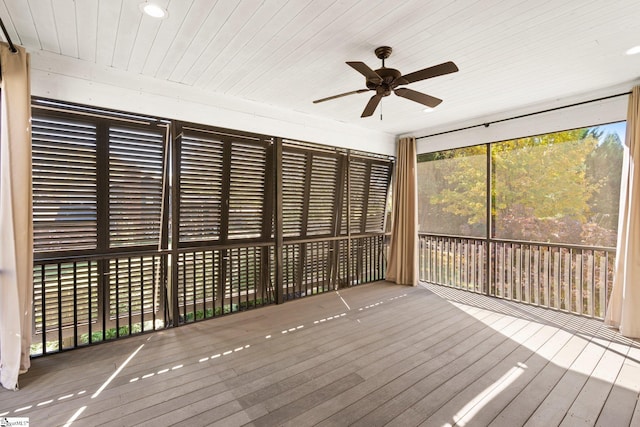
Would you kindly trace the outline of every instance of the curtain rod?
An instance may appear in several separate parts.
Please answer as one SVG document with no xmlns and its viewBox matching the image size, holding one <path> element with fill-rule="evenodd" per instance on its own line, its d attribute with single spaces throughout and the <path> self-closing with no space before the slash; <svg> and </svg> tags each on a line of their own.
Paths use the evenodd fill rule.
<svg viewBox="0 0 640 427">
<path fill-rule="evenodd" d="M 455 129 L 417 137 L 416 140 L 457 132 L 480 127 L 488 127 L 492 124 L 494 124 L 508 121 L 532 116 L 545 113 L 573 107 L 614 98 L 631 94 L 631 90 L 627 92 L 625 92 L 585 101 L 575 103 L 539 111 L 506 118 L 483 123 L 482 124 L 472 125 Z"/>
<path fill-rule="evenodd" d="M 9 45 L 10 49 L 12 53 L 17 53 L 17 50 L 11 39 L 5 26 L 1 18 L 0 19 L 0 26 Z"/>
</svg>

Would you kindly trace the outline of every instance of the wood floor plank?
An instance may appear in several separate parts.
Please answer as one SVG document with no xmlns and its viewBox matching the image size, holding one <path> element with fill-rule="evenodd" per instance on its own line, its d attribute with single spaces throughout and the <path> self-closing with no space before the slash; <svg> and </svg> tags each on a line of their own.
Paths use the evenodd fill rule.
<svg viewBox="0 0 640 427">
<path fill-rule="evenodd" d="M 406 340 L 414 341 L 432 338 L 428 329 L 419 328 L 419 329 L 406 328 L 403 334 L 395 334 L 390 342 L 387 338 L 381 343 L 376 343 L 376 347 L 369 345 L 355 350 L 351 349 L 333 358 L 328 362 L 314 367 L 307 372 L 307 381 L 299 386 L 284 390 L 271 397 L 267 394 L 256 393 L 254 404 L 262 400 L 266 408 L 271 411 L 294 401 L 300 396 L 310 394 L 316 389 L 322 388 L 325 384 L 354 371 L 359 374 L 358 368 L 368 367 L 380 360 L 387 360 L 384 356 L 388 354 L 404 354 L 408 348 Z M 306 412 L 303 419 L 308 420 Z M 411 335 L 410 339 L 402 335 Z"/>
<path fill-rule="evenodd" d="M 640 427 L 640 405 L 638 401 L 637 400 L 634 410 L 630 424 L 631 427 Z"/>
<path fill-rule="evenodd" d="M 385 357 L 400 354 L 406 349 L 410 342 L 428 337 L 433 332 L 428 328 L 421 329 L 418 333 L 410 327 L 411 323 L 406 323 L 397 330 L 390 333 L 390 337 L 384 340 L 377 338 L 373 340 L 366 340 L 360 339 L 346 343 L 350 345 L 337 348 L 331 352 L 327 353 L 328 361 L 321 363 L 311 360 L 312 371 L 302 371 L 305 375 L 299 383 L 303 384 L 316 377 L 328 375 L 333 371 L 342 368 L 353 370 L 366 367 Z M 266 400 L 273 396 L 288 392 L 300 384 L 293 384 L 287 381 L 277 382 L 268 381 L 266 387 L 243 395 L 240 399 L 243 405 L 250 406 L 257 402 Z M 242 392 L 239 387 L 237 391 Z"/>
<path fill-rule="evenodd" d="M 462 369 L 488 352 L 503 341 L 497 332 L 489 327 L 484 327 L 463 342 L 456 346 L 438 350 L 440 353 L 428 358 L 419 366 L 403 374 L 363 397 L 356 402 L 319 424 L 328 426 L 329 425 L 354 424 L 370 416 L 374 421 L 378 419 L 378 413 L 383 419 L 387 410 L 392 411 L 391 406 L 398 403 L 406 408 L 423 396 L 425 391 L 429 389 L 431 382 L 439 383 L 446 381 L 447 375 L 443 372 L 448 372 L 453 376 L 457 369 Z M 507 319 L 498 315 L 490 315 L 489 322 L 496 321 L 492 323 L 498 330 L 511 324 L 511 319 Z"/>
<path fill-rule="evenodd" d="M 502 390 L 498 394 L 492 393 L 490 403 L 479 409 L 474 407 L 470 411 L 473 415 L 470 421 L 469 416 L 463 415 L 461 417 L 462 422 L 470 423 L 478 425 L 489 425 L 509 404 L 539 373 L 547 364 L 550 359 L 557 353 L 572 335 L 561 328 L 562 322 L 557 326 L 545 325 L 541 334 L 548 334 L 549 338 L 537 350 L 532 343 L 524 342 L 523 345 L 530 350 L 536 349 L 522 362 L 525 367 L 519 374 L 517 380 L 505 385 L 503 384 L 497 386 Z"/>
<path fill-rule="evenodd" d="M 592 339 L 589 341 L 575 361 L 571 364 L 555 386 L 528 420 L 525 426 L 540 426 L 559 425 L 593 371 L 606 351 L 602 344 Z"/>
<path fill-rule="evenodd" d="M 252 369 L 242 374 L 238 373 L 236 367 L 234 370 L 236 374 L 230 381 L 225 382 L 225 388 L 233 390 L 236 397 L 242 395 L 250 390 L 256 390 L 260 388 L 262 384 L 267 384 L 271 381 L 275 381 L 278 376 L 288 377 L 292 375 L 294 369 L 298 369 L 299 365 L 295 359 L 300 357 L 299 355 L 292 359 L 277 362 L 277 370 L 269 369 L 269 366 L 261 366 L 260 369 Z M 132 412 L 135 412 L 136 419 L 143 419 L 144 414 L 151 414 L 155 416 L 164 411 L 172 411 L 175 407 L 180 407 L 183 402 L 191 402 L 195 399 L 199 399 L 204 393 L 195 386 L 192 390 L 187 392 L 175 401 L 167 402 L 170 404 L 165 404 L 165 395 L 158 396 L 161 400 L 155 402 L 153 396 L 147 396 L 144 407 L 154 406 L 157 408 L 152 411 L 145 410 L 139 411 L 137 407 L 132 407 Z M 324 355 L 316 356 L 315 351 L 309 353 L 301 359 L 302 363 L 313 365 L 318 358 L 327 357 L 331 356 Z M 111 407 L 100 416 L 111 418 L 122 414 L 122 410 Z M 313 347 L 318 344 L 318 339 L 312 341 L 304 338 L 303 342 L 308 343 Z M 376 326 L 388 329 L 395 326 L 388 322 L 386 325 L 382 324 Z M 238 392 L 237 387 L 251 387 L 246 389 L 242 393 Z M 365 335 L 364 339 L 375 340 L 375 335 L 369 336 Z M 402 323 L 402 319 L 396 316 L 393 320 Z M 270 360 L 266 357 L 257 359 L 263 361 Z M 329 335 L 337 335 L 335 334 L 327 334 L 332 340 L 336 340 Z M 296 340 L 301 338 L 292 335 Z M 356 331 L 352 335 L 359 335 Z M 324 342 L 320 339 L 320 343 Z M 271 360 L 270 364 L 274 364 Z"/>
<path fill-rule="evenodd" d="M 385 425 L 411 407 L 422 415 L 436 409 L 465 386 L 466 378 L 476 378 L 489 368 L 495 359 L 500 359 L 514 350 L 518 346 L 513 342 L 509 341 L 508 337 L 527 327 L 528 322 L 524 320 L 504 317 L 508 324 L 493 331 L 492 336 L 475 348 L 472 354 L 466 354 L 455 362 L 440 369 L 391 399 L 356 422 L 353 426 L 378 426 Z M 431 400 L 424 398 L 431 395 Z M 455 369 L 449 368 L 456 365 Z"/>
<path fill-rule="evenodd" d="M 426 425 L 492 425 L 497 426 L 546 425 L 640 425 L 640 344 L 602 325 L 602 321 L 429 284 L 413 288 L 379 282 L 306 298 L 76 350 L 34 359 L 29 373 L 21 377 L 22 390 L 16 393 L 0 390 L 0 416 L 28 416 L 32 425 L 63 425 L 75 416 L 73 426 L 190 425 L 236 426 L 241 425 L 327 426 Z"/>
<path fill-rule="evenodd" d="M 413 345 L 410 352 L 400 354 L 395 357 L 385 358 L 355 372 L 367 380 L 367 381 L 334 397 L 293 419 L 284 425 L 292 426 L 307 426 L 314 425 L 326 420 L 331 425 L 331 415 L 337 414 L 334 418 L 348 423 L 343 414 L 337 413 L 341 411 L 362 399 L 371 398 L 370 394 L 404 375 L 419 375 L 420 369 L 430 369 L 435 365 L 443 362 L 435 357 L 457 346 L 462 349 L 465 342 L 481 331 L 484 326 L 474 322 L 466 316 L 461 320 L 451 324 L 448 334 L 435 334 Z M 475 341 L 465 343 L 472 345 Z"/>
<path fill-rule="evenodd" d="M 495 427 L 510 425 L 524 425 L 533 413 L 540 405 L 588 344 L 591 339 L 575 334 L 577 333 L 570 328 L 561 332 L 563 345 L 560 350 L 550 358 L 549 362 L 541 362 L 545 365 L 538 373 L 511 401 L 489 425 Z"/>
<path fill-rule="evenodd" d="M 255 420 L 250 425 L 258 427 L 263 426 L 267 427 L 276 425 L 280 425 L 284 422 L 304 412 L 308 409 L 326 400 L 332 396 L 361 383 L 364 379 L 356 374 L 352 373 L 345 377 L 317 390 L 312 395 L 306 395 L 286 406 L 282 406 L 266 415 Z"/>
<path fill-rule="evenodd" d="M 460 411 L 464 409 L 466 405 L 498 380 L 505 381 L 512 379 L 514 370 L 521 371 L 519 364 L 524 358 L 530 354 L 530 350 L 514 344 L 511 352 L 505 354 L 502 358 L 494 357 L 489 354 L 485 360 L 481 359 L 474 365 L 463 371 L 432 391 L 412 406 L 414 416 L 410 421 L 402 413 L 389 424 L 398 426 L 411 424 L 416 425 L 424 424 L 431 425 L 449 423 L 453 424 L 457 421 L 452 418 L 462 419 Z M 531 323 L 518 332 L 524 336 L 534 336 L 541 328 L 540 324 Z"/>
<path fill-rule="evenodd" d="M 640 391 L 640 348 L 630 345 L 627 355 L 604 405 L 595 426 L 604 427 L 615 425 L 630 425 L 638 399 Z"/>
<path fill-rule="evenodd" d="M 523 382 L 520 378 L 529 367 L 527 363 L 535 353 L 557 333 L 557 329 L 534 323 L 530 323 L 529 327 L 533 328 L 533 334 L 520 334 L 520 338 L 512 335 L 511 339 L 518 339 L 520 346 L 501 360 L 496 360 L 493 367 L 483 375 L 475 379 L 464 377 L 465 383 L 462 389 L 430 415 L 428 412 L 419 411 L 414 408 L 414 412 L 422 416 L 416 424 L 429 425 L 459 424 L 464 425 L 471 423 L 482 423 L 476 416 L 481 412 L 490 413 L 499 412 L 502 408 L 499 395 L 510 386 L 517 382 Z M 392 425 L 402 425 L 402 415 L 395 419 Z M 440 393 L 437 389 L 434 393 Z"/>
<path fill-rule="evenodd" d="M 601 345 L 608 345 L 604 354 L 588 378 L 584 386 L 567 412 L 560 425 L 565 427 L 574 426 L 590 426 L 595 424 L 607 398 L 610 393 L 623 365 L 627 355 L 629 348 L 625 345 L 613 342 L 604 342 L 604 340 L 599 340 Z"/>
</svg>

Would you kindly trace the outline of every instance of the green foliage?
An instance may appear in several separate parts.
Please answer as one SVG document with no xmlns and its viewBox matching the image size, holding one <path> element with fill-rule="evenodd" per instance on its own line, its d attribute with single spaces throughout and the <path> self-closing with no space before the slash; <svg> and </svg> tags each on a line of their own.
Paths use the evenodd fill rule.
<svg viewBox="0 0 640 427">
<path fill-rule="evenodd" d="M 195 313 L 192 311 L 187 313 L 184 318 L 184 321 L 188 323 L 197 320 L 201 320 L 234 312 L 242 311 L 257 307 L 269 303 L 261 298 L 257 298 L 247 301 L 241 301 L 238 303 L 227 304 L 221 307 L 209 308 L 205 310 L 196 310 Z"/>
<path fill-rule="evenodd" d="M 154 329 L 153 321 L 150 320 L 143 323 L 139 322 L 131 324 L 131 328 L 127 325 L 120 326 L 118 335 L 118 328 L 109 328 L 104 331 L 104 339 L 108 340 L 133 334 L 137 334 L 145 331 L 149 331 Z M 91 341 L 89 341 L 89 334 L 85 333 L 80 336 L 79 341 L 79 345 L 100 342 L 103 340 L 103 330 L 91 332 Z"/>
<path fill-rule="evenodd" d="M 445 180 L 448 185 L 439 194 L 435 194 L 431 199 L 431 203 L 442 206 L 443 211 L 459 216 L 466 217 L 468 224 L 485 223 L 486 217 L 486 150 L 480 153 L 476 146 L 456 153 L 455 162 L 451 167 L 445 167 L 446 172 Z"/>
<path fill-rule="evenodd" d="M 418 176 L 419 227 L 421 232 L 429 232 L 480 237 L 485 235 L 486 199 L 486 145 L 482 145 L 443 151 L 419 156 L 417 172 Z"/>
<path fill-rule="evenodd" d="M 583 129 L 573 130 L 514 140 L 494 144 L 492 150 L 495 184 L 493 188 L 494 212 L 498 220 L 513 208 L 531 210 L 534 217 L 539 218 L 567 217 L 582 221 L 586 221 L 589 211 L 589 199 L 597 187 L 585 179 L 586 166 L 585 162 L 587 157 L 597 146 L 598 140 Z"/>
<path fill-rule="evenodd" d="M 607 135 L 594 151 L 588 156 L 586 165 L 587 169 L 586 173 L 590 181 L 596 183 L 597 187 L 590 201 L 594 222 L 605 228 L 616 230 L 618 222 L 619 197 L 621 180 L 621 172 L 624 152 L 622 144 L 617 134 L 613 133 Z"/>
<path fill-rule="evenodd" d="M 621 166 L 623 150 L 617 134 L 606 134 L 601 128 L 582 128 L 572 130 L 499 142 L 491 145 L 492 164 L 491 213 L 494 219 L 494 233 L 496 237 L 520 240 L 565 242 L 611 246 L 615 243 Z M 418 173 L 419 187 L 419 216 L 420 230 L 426 232 L 483 237 L 486 232 L 487 171 L 486 160 L 486 144 L 459 149 L 419 155 Z"/>
</svg>

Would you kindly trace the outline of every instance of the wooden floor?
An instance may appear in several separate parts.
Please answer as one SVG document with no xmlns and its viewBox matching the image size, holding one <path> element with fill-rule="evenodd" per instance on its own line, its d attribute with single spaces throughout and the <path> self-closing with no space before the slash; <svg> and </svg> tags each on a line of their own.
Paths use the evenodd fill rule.
<svg viewBox="0 0 640 427">
<path fill-rule="evenodd" d="M 173 329 L 33 360 L 32 370 L 20 377 L 20 392 L 0 391 L 0 417 L 28 417 L 32 426 L 72 425 L 77 426 L 185 425 L 326 426 L 415 426 L 477 425 L 514 426 L 594 425 L 611 426 L 640 425 L 640 345 L 606 328 L 598 321 L 430 285 L 410 288 L 379 282 Z"/>
</svg>

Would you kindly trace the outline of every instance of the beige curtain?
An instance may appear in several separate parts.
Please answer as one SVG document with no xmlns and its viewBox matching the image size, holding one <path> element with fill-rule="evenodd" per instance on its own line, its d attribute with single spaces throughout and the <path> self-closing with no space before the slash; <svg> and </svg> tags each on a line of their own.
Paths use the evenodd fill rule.
<svg viewBox="0 0 640 427">
<path fill-rule="evenodd" d="M 386 279 L 399 284 L 416 286 L 418 282 L 418 245 L 417 180 L 417 165 L 416 142 L 414 137 L 400 138 L 397 144 L 397 153 L 395 175 L 392 194 L 393 203 L 391 237 L 388 260 Z"/>
<path fill-rule="evenodd" d="M 31 323 L 33 260 L 32 214 L 31 156 L 29 57 L 24 48 L 18 47 L 18 53 L 12 53 L 6 44 L 0 42 L 0 63 L 1 75 L 0 98 L 1 117 L 0 128 L 0 382 L 3 387 L 13 390 L 17 390 L 19 373 L 25 372 L 30 367 Z"/>
<path fill-rule="evenodd" d="M 633 88 L 628 105 L 626 138 L 620 199 L 620 209 L 615 270 L 614 274 L 613 287 L 605 318 L 605 323 L 618 328 L 625 337 L 640 338 L 640 85 Z"/>
</svg>

